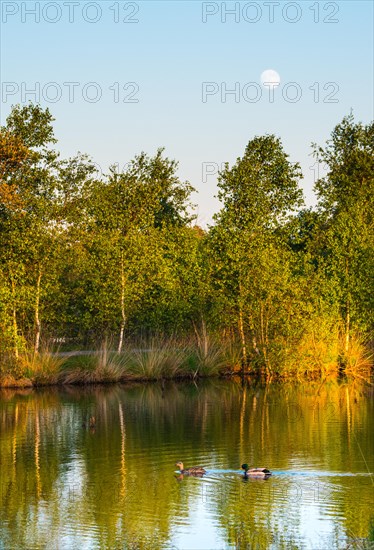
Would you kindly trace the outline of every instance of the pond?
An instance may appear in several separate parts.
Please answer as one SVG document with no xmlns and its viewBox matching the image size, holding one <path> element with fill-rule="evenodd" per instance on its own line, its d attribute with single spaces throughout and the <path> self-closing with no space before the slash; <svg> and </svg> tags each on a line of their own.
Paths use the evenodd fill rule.
<svg viewBox="0 0 374 550">
<path fill-rule="evenodd" d="M 373 519 L 374 426 L 374 395 L 372 390 L 359 385 L 338 383 L 261 386 L 236 380 L 211 380 L 207 381 L 158 384 L 52 388 L 40 390 L 4 390 L 0 392 L 0 549 L 37 549 L 146 548 L 207 549 L 315 549 L 359 547 L 370 532 Z M 243 462 L 270 468 L 274 474 L 266 480 L 244 479 L 239 467 Z M 179 477 L 175 463 L 181 459 L 186 466 L 203 465 L 208 472 L 204 477 Z"/>
</svg>

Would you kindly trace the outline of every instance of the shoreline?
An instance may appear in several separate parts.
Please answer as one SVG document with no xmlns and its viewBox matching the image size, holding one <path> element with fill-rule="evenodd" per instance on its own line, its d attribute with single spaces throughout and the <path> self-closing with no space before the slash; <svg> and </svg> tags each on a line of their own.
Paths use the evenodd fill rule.
<svg viewBox="0 0 374 550">
<path fill-rule="evenodd" d="M 267 376 L 263 373 L 253 372 L 242 373 L 238 371 L 218 374 L 192 376 L 187 374 L 181 374 L 177 376 L 168 377 L 124 376 L 114 380 L 103 378 L 99 378 L 88 380 L 77 377 L 74 381 L 62 379 L 52 379 L 34 380 L 30 378 L 24 378 L 16 379 L 10 376 L 4 376 L 0 381 L 0 390 L 15 389 L 28 389 L 76 387 L 108 386 L 157 383 L 163 384 L 173 382 L 197 382 L 203 380 L 231 380 L 238 379 L 246 382 L 251 381 L 256 383 L 261 382 L 265 385 L 273 383 L 284 385 L 291 383 L 321 383 L 321 385 L 328 381 L 353 382 L 359 380 L 370 386 L 374 386 L 373 376 L 371 375 L 366 378 L 360 375 L 352 376 L 346 376 L 333 373 L 319 377 L 299 377 L 279 375 Z"/>
<path fill-rule="evenodd" d="M 120 353 L 104 345 L 98 349 L 75 350 L 47 349 L 39 354 L 28 350 L 17 357 L 4 357 L 0 365 L 0 388 L 24 388 L 101 385 L 155 382 L 186 380 L 194 381 L 207 378 L 226 379 L 237 377 L 263 381 L 264 383 L 275 382 L 283 383 L 294 382 L 304 383 L 314 381 L 321 383 L 328 379 L 360 380 L 370 384 L 373 376 L 373 364 L 370 356 L 363 361 L 352 360 L 337 354 L 333 361 L 328 357 L 324 360 L 293 356 L 290 361 L 259 361 L 258 358 L 249 359 L 244 367 L 240 354 L 237 349 L 215 343 L 206 349 L 201 349 L 201 345 L 179 344 L 175 340 L 167 342 L 145 343 L 139 346 L 136 342 Z"/>
</svg>

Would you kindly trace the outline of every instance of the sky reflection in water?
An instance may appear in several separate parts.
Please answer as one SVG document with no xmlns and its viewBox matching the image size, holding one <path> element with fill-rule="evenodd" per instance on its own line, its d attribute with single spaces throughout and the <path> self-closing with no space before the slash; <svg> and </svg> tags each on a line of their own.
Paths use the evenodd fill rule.
<svg viewBox="0 0 374 550">
<path fill-rule="evenodd" d="M 0 396 L 0 449 L 1 469 L 0 548 L 129 548 L 275 548 L 342 548 L 354 539 L 358 541 L 368 536 L 373 500 L 373 393 L 359 386 L 336 384 L 293 386 L 243 387 L 237 382 L 215 381 L 197 384 L 167 384 L 164 390 L 155 383 L 144 386 L 27 391 L 1 391 Z M 268 480 L 244 479 L 239 466 L 244 461 L 253 466 L 267 466 L 274 472 Z M 208 469 L 204 478 L 186 477 L 180 480 L 174 465 L 181 459 L 186 466 L 202 465 Z M 91 414 L 97 418 L 94 429 L 82 425 Z"/>
</svg>

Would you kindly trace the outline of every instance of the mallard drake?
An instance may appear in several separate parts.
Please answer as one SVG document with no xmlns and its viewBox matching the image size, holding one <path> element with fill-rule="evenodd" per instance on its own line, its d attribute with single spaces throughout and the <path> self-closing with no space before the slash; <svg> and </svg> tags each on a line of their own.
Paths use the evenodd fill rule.
<svg viewBox="0 0 374 550">
<path fill-rule="evenodd" d="M 206 473 L 206 471 L 203 467 L 199 466 L 198 466 L 187 468 L 185 470 L 183 462 L 180 461 L 176 463 L 176 465 L 179 469 L 181 474 L 192 475 L 202 475 Z"/>
<path fill-rule="evenodd" d="M 271 476 L 272 474 L 270 470 L 266 468 L 249 468 L 248 464 L 242 464 L 240 469 L 244 470 L 244 477 L 259 477 L 263 478 Z"/>
</svg>

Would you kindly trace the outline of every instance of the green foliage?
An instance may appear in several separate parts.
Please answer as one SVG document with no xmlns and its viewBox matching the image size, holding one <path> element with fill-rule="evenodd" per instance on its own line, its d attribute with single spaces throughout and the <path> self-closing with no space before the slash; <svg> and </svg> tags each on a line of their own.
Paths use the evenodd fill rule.
<svg viewBox="0 0 374 550">
<path fill-rule="evenodd" d="M 344 330 L 346 337 L 346 354 L 349 350 L 349 341 L 352 331 L 360 331 L 368 336 L 373 328 L 371 313 L 374 307 L 372 278 L 374 235 L 373 231 L 374 187 L 374 123 L 365 126 L 361 123 L 355 123 L 352 114 L 337 125 L 325 148 L 314 146 L 315 156 L 328 167 L 328 174 L 315 184 L 319 200 L 318 206 L 319 222 L 316 230 L 318 234 L 313 251 L 318 258 L 318 268 L 328 288 L 333 287 L 333 300 L 339 307 L 340 316 L 344 323 Z"/>
<path fill-rule="evenodd" d="M 248 340 L 251 340 L 252 362 L 261 361 L 270 372 L 269 348 L 274 340 L 274 333 L 278 332 L 293 293 L 292 260 L 291 254 L 279 235 L 280 229 L 289 218 L 290 214 L 302 204 L 302 194 L 297 182 L 301 176 L 299 166 L 290 163 L 279 139 L 274 136 L 255 137 L 248 144 L 244 154 L 231 169 L 227 165 L 219 179 L 219 197 L 223 202 L 223 208 L 216 218 L 216 226 L 211 229 L 211 241 L 216 268 L 214 277 L 217 285 L 224 297 L 223 310 L 229 313 L 228 320 L 231 326 L 238 323 L 241 336 L 244 364 L 248 359 Z"/>
<path fill-rule="evenodd" d="M 272 135 L 254 137 L 248 144 L 242 158 L 238 158 L 234 166 L 230 168 L 227 163 L 219 178 L 219 191 L 218 196 L 224 204 L 222 211 L 216 217 L 217 222 L 227 226 L 227 228 L 233 235 L 239 231 L 250 229 L 254 232 L 259 229 L 272 228 L 282 223 L 288 215 L 302 205 L 302 192 L 298 185 L 298 181 L 302 176 L 299 164 L 292 164 L 283 149 L 280 139 Z"/>
<path fill-rule="evenodd" d="M 6 122 L 7 129 L 14 135 L 19 136 L 26 147 L 37 148 L 41 148 L 46 146 L 46 144 L 55 143 L 57 141 L 54 136 L 52 124 L 54 120 L 48 108 L 43 110 L 42 106 L 30 104 L 22 107 L 19 105 L 14 106 Z"/>
<path fill-rule="evenodd" d="M 54 147 L 53 117 L 49 111 L 31 104 L 14 107 L 0 133 L 0 355 L 3 365 L 14 365 L 20 377 L 27 371 L 20 358 L 27 352 L 35 364 L 47 341 L 59 341 L 69 346 L 97 349 L 103 339 L 111 337 L 112 349 L 123 353 L 87 360 L 87 380 L 117 380 L 126 374 L 160 377 L 184 374 L 203 375 L 240 369 L 272 375 L 321 376 L 338 368 L 362 374 L 369 368 L 366 346 L 372 327 L 373 292 L 370 276 L 373 270 L 373 126 L 354 122 L 353 116 L 346 117 L 335 129 L 325 147 L 314 146 L 315 156 L 329 168 L 326 176 L 317 182 L 318 208 L 303 211 L 300 165 L 291 163 L 279 138 L 272 135 L 258 136 L 249 141 L 242 157 L 231 166 L 226 165 L 219 177 L 219 197 L 223 206 L 208 231 L 193 225 L 190 183 L 179 180 L 177 162 L 166 157 L 162 148 L 152 157 L 143 152 L 130 161 L 121 174 L 112 167 L 107 175 L 98 178 L 93 163 L 85 154 L 62 160 Z M 160 349 L 151 344 L 152 353 L 140 353 L 128 363 L 126 353 L 130 343 L 156 338 Z M 169 343 L 177 335 L 182 352 L 174 354 Z M 46 371 L 50 362 L 44 357 Z"/>
</svg>

